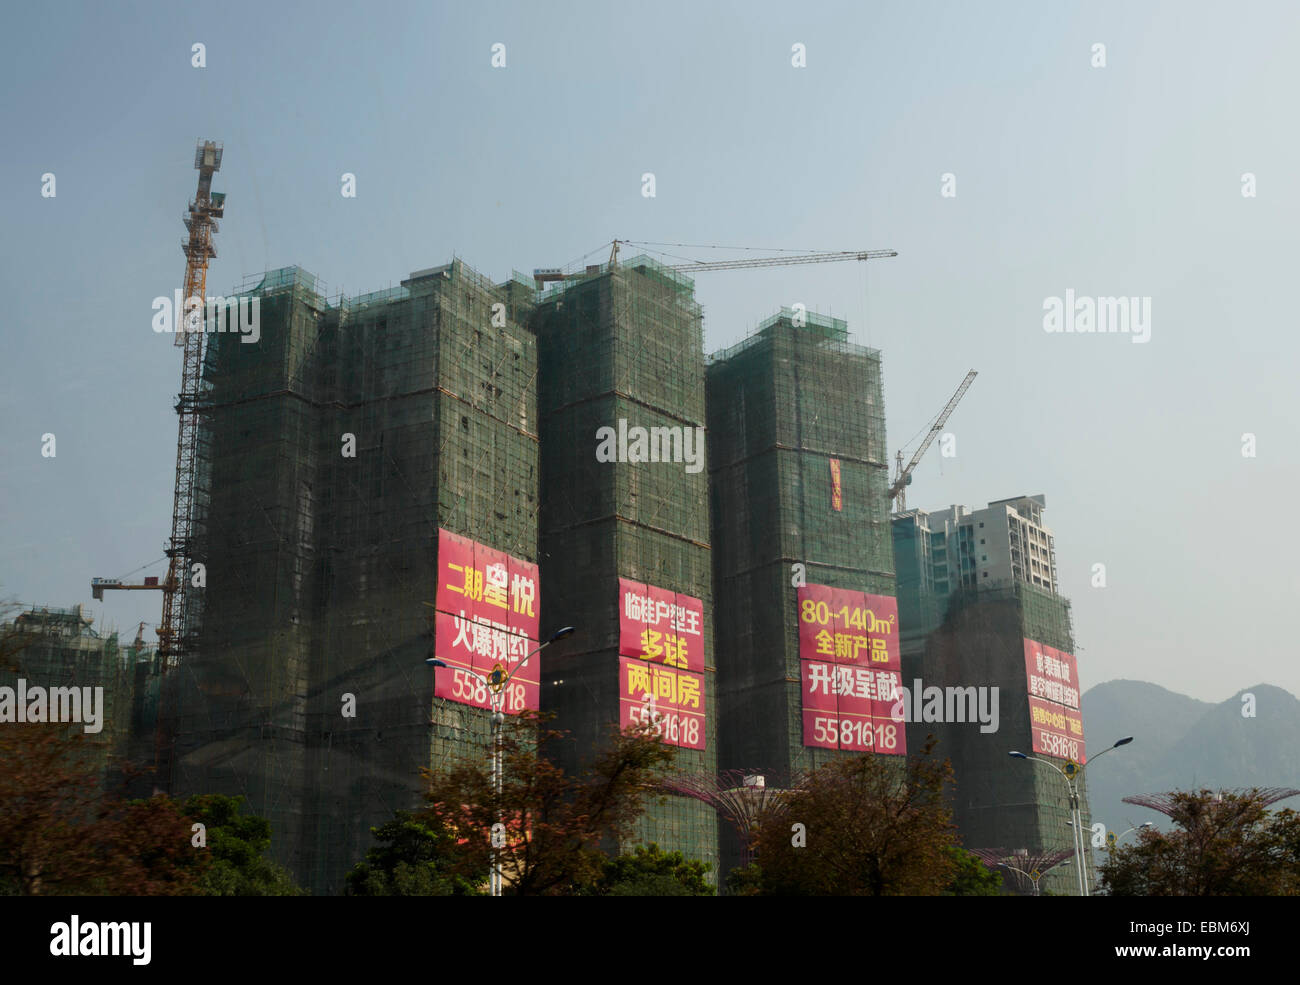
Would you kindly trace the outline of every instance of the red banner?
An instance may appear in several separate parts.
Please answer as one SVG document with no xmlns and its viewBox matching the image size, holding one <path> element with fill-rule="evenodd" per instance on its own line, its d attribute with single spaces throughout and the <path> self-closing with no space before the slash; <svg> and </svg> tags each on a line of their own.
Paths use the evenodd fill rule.
<svg viewBox="0 0 1300 985">
<path fill-rule="evenodd" d="M 496 669 L 514 675 L 502 694 L 503 710 L 511 714 L 540 708 L 540 663 L 535 656 L 519 670 L 515 670 L 537 647 L 540 613 L 537 566 L 444 530 L 440 530 L 435 603 L 435 655 L 449 666 L 435 670 L 435 696 L 486 709 L 492 708 L 492 699 L 485 680 Z"/>
<path fill-rule="evenodd" d="M 899 672 L 818 661 L 802 661 L 804 744 L 808 746 L 855 751 L 874 751 L 886 754 L 904 754 L 907 747 L 903 723 L 895 721 L 892 710 L 901 697 Z"/>
<path fill-rule="evenodd" d="M 809 584 L 797 590 L 802 689 L 803 737 L 804 746 L 902 755 L 907 751 L 904 727 L 892 714 L 901 683 L 901 661 L 898 638 L 896 598 Z"/>
<path fill-rule="evenodd" d="M 1025 659 L 1032 742 L 1032 748 L 1035 753 L 1061 758 L 1070 758 L 1082 765 L 1087 762 L 1082 718 L 1079 708 L 1079 688 L 1076 656 L 1027 638 L 1023 640 Z"/>
<path fill-rule="evenodd" d="M 800 659 L 825 659 L 843 663 L 865 664 L 875 667 L 901 671 L 896 598 L 816 585 L 808 585 L 797 589 L 799 620 Z"/>
<path fill-rule="evenodd" d="M 635 658 L 620 656 L 620 727 L 647 722 L 654 724 L 656 732 L 666 744 L 701 750 L 705 748 L 705 730 L 704 679 L 702 675 L 663 666 Z"/>
<path fill-rule="evenodd" d="M 1030 696 L 1042 698 L 1077 710 L 1079 706 L 1079 689 L 1077 673 L 1077 661 L 1074 656 L 1029 639 L 1023 639 L 1027 679 Z"/>
<path fill-rule="evenodd" d="M 703 605 L 700 599 L 621 578 L 619 585 L 620 654 L 699 673 L 704 671 Z"/>
<path fill-rule="evenodd" d="M 540 710 L 540 664 L 535 656 L 516 672 L 518 665 L 538 646 L 535 641 L 509 633 L 505 630 L 461 616 L 438 612 L 435 616 L 435 654 L 449 666 L 435 670 L 435 696 L 483 708 L 493 707 L 486 684 L 475 677 L 487 678 L 498 668 L 514 675 L 504 691 L 503 710 L 513 715 L 525 709 Z"/>
<path fill-rule="evenodd" d="M 439 533 L 438 576 L 435 604 L 438 611 L 464 614 L 475 620 L 502 626 L 514 634 L 534 639 L 539 638 L 538 566 L 441 529 Z"/>
<path fill-rule="evenodd" d="M 1031 719 L 1032 747 L 1035 753 L 1074 760 L 1081 765 L 1086 764 L 1086 748 L 1083 736 L 1082 716 L 1077 712 L 1051 702 L 1029 697 Z"/>
</svg>

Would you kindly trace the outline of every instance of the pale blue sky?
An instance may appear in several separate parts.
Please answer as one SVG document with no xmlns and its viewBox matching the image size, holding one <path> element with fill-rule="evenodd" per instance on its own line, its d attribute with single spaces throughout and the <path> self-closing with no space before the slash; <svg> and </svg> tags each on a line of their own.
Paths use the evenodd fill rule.
<svg viewBox="0 0 1300 985">
<path fill-rule="evenodd" d="M 223 140 L 226 163 L 213 186 L 229 195 L 208 284 L 214 294 L 263 269 L 297 263 L 349 294 L 379 289 L 456 254 L 492 278 L 572 261 L 613 239 L 820 249 L 897 248 L 895 260 L 700 275 L 708 349 L 731 345 L 780 306 L 798 302 L 848 319 L 856 340 L 882 349 L 891 451 L 930 420 L 971 366 L 981 374 L 951 421 L 958 457 L 926 456 L 909 491 L 910 505 L 935 507 L 1044 492 L 1065 594 L 1073 598 L 1082 684 L 1138 677 L 1211 701 L 1263 680 L 1300 694 L 1293 611 L 1300 596 L 1296 528 L 1287 511 L 1300 479 L 1300 343 L 1284 295 L 1296 262 L 1300 6 L 1291 3 L 603 4 L 61 4 L 10 9 L 0 47 L 0 290 L 8 303 L 0 340 L 0 597 L 50 604 L 88 603 L 91 575 L 116 576 L 160 557 L 169 528 L 179 359 L 170 339 L 150 331 L 151 301 L 181 285 L 181 216 L 195 186 L 195 139 Z M 1070 287 L 1080 295 L 1152 297 L 1152 339 L 1044 334 L 1041 304 Z M 158 595 L 120 593 L 91 608 L 130 636 L 137 620 L 158 620 Z M 57 174 L 57 198 L 40 197 L 41 173 Z M 1258 458 L 1241 457 L 1241 433 L 1257 434 Z M 40 457 L 42 433 L 57 434 L 57 459 Z M 1107 564 L 1108 588 L 1089 586 L 1093 563 Z M 341 173 L 357 175 L 357 198 L 340 197 Z M 1258 197 L 1242 198 L 1242 172 L 1257 174 Z M 190 67 L 192 43 L 207 45 L 207 68 Z M 493 43 L 506 44 L 507 68 L 490 67 Z M 957 198 L 940 197 L 943 173 L 956 174 Z M 791 67 L 792 44 L 807 46 L 807 68 Z M 639 194 L 645 171 L 656 174 L 656 198 Z M 1106 44 L 1106 67 L 1090 67 L 1095 42 Z"/>
</svg>

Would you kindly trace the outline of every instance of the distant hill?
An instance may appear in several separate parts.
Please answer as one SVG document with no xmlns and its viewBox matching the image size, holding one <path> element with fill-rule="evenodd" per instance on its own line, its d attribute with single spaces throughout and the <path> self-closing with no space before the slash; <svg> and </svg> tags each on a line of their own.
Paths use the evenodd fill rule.
<svg viewBox="0 0 1300 985">
<path fill-rule="evenodd" d="M 1093 687 L 1084 694 L 1081 702 L 1089 760 L 1123 736 L 1134 735 L 1134 742 L 1111 753 L 1086 772 L 1089 803 L 1094 821 L 1101 821 L 1118 834 L 1135 824 L 1152 821 L 1159 827 L 1168 827 L 1168 820 L 1156 811 L 1121 802 L 1124 796 L 1184 789 L 1281 786 L 1300 788 L 1300 701 L 1287 691 L 1265 683 L 1246 689 L 1220 704 L 1200 701 L 1147 682 L 1117 679 Z M 1255 718 L 1243 718 L 1241 695 L 1248 692 L 1255 696 Z M 1300 796 L 1278 803 L 1300 810 Z"/>
</svg>

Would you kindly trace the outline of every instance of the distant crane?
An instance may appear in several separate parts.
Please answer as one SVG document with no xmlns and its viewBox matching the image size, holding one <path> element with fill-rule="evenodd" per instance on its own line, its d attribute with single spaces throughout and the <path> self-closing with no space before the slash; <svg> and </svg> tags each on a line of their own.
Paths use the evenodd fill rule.
<svg viewBox="0 0 1300 985">
<path fill-rule="evenodd" d="M 895 512 L 900 512 L 906 509 L 906 486 L 910 484 L 913 471 L 935 438 L 942 430 L 945 423 L 977 375 L 973 368 L 966 376 L 946 405 L 931 426 L 928 433 L 908 464 L 904 467 L 902 459 L 903 453 L 901 449 L 897 452 L 896 463 L 897 470 L 895 479 L 888 492 L 888 498 L 895 501 Z"/>
<path fill-rule="evenodd" d="M 893 257 L 899 254 L 893 250 L 865 250 L 859 251 L 803 252 L 791 251 L 785 255 L 765 257 L 711 261 L 695 261 L 676 264 L 664 264 L 671 270 L 687 273 L 721 270 L 772 267 L 853 260 L 861 261 Z M 539 289 L 547 282 L 562 281 L 578 275 L 567 274 L 560 268 L 536 268 L 534 272 L 534 279 Z M 616 267 L 620 245 L 643 246 L 664 245 L 614 239 L 612 243 L 608 263 L 609 270 Z M 599 267 L 589 267 L 587 273 L 595 272 Z M 693 247 L 711 250 L 719 247 Z"/>
<path fill-rule="evenodd" d="M 899 254 L 893 250 L 865 250 L 861 251 L 793 252 L 778 256 L 710 261 L 696 261 L 667 265 L 674 271 L 685 272 L 772 267 L 853 260 L 863 261 L 875 259 L 895 257 Z M 654 245 L 615 240 L 612 245 L 610 264 L 615 265 L 620 242 L 632 245 Z"/>
</svg>

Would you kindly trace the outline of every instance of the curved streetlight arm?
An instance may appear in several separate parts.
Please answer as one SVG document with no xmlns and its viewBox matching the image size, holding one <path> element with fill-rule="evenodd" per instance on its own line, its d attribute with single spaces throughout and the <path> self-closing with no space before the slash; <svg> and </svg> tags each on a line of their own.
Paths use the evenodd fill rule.
<svg viewBox="0 0 1300 985">
<path fill-rule="evenodd" d="M 1082 774 L 1088 766 L 1107 753 L 1116 749 L 1133 741 L 1133 737 L 1129 736 L 1116 741 L 1112 746 L 1105 749 L 1093 756 L 1087 764 L 1080 765 L 1077 773 Z"/>
<path fill-rule="evenodd" d="M 1091 757 L 1088 764 L 1081 766 L 1079 771 L 1083 772 L 1087 765 L 1090 765 L 1102 756 L 1118 747 L 1117 745 L 1114 745 L 1105 749 Z"/>
<path fill-rule="evenodd" d="M 1022 754 L 1016 758 L 1022 758 L 1028 761 L 1040 763 L 1052 769 L 1064 777 L 1068 782 L 1072 779 L 1059 767 L 1047 760 L 1032 756 Z"/>
<path fill-rule="evenodd" d="M 564 627 L 556 632 L 549 638 L 525 656 L 506 676 L 500 683 L 503 688 L 528 661 L 533 656 L 552 643 L 571 635 L 575 631 L 573 627 Z M 457 668 L 481 682 L 490 688 L 493 682 L 477 672 L 468 668 Z M 450 665 L 434 657 L 428 657 L 425 662 L 434 667 L 446 667 Z"/>
<path fill-rule="evenodd" d="M 504 687 L 527 662 L 534 655 L 552 643 L 571 635 L 575 630 L 572 626 L 562 628 L 524 657 L 506 677 L 501 686 Z"/>
</svg>

